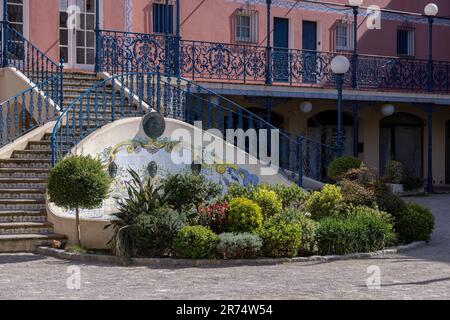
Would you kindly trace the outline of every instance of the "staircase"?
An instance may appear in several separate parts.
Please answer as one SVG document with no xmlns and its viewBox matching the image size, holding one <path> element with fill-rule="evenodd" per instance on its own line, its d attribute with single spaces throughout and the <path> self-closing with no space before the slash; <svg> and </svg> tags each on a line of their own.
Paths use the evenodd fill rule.
<svg viewBox="0 0 450 320">
<path fill-rule="evenodd" d="M 51 166 L 51 134 L 46 134 L 40 141 L 29 141 L 25 150 L 16 150 L 9 159 L 0 159 L 0 252 L 34 251 L 36 246 L 45 245 L 50 245 L 52 240 L 61 240 L 65 237 L 53 233 L 52 225 L 47 222 L 46 209 L 46 188 Z"/>
<path fill-rule="evenodd" d="M 46 204 L 46 189 L 51 167 L 51 133 L 46 133 L 41 140 L 30 141 L 24 150 L 15 150 L 9 159 L 0 159 L 0 252 L 33 252 L 37 246 L 50 245 L 53 240 L 62 240 L 66 237 L 54 233 L 52 225 L 47 221 Z M 99 81 L 96 75 L 92 73 L 66 72 L 64 76 L 64 82 L 65 108 L 75 99 Z"/>
</svg>

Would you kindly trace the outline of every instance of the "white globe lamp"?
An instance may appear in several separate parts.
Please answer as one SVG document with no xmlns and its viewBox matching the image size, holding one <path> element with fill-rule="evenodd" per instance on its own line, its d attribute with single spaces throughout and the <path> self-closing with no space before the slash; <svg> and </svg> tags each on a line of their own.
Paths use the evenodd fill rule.
<svg viewBox="0 0 450 320">
<path fill-rule="evenodd" d="M 306 113 L 310 113 L 312 111 L 313 107 L 312 103 L 309 101 L 305 101 L 300 104 L 300 108 L 301 112 Z"/>
<path fill-rule="evenodd" d="M 395 108 L 393 104 L 387 103 L 382 106 L 381 111 L 384 116 L 392 116 L 395 112 Z"/>
<path fill-rule="evenodd" d="M 424 12 L 426 16 L 433 17 L 437 15 L 439 11 L 439 9 L 437 5 L 433 3 L 430 3 L 425 6 Z"/>
<path fill-rule="evenodd" d="M 350 68 L 350 63 L 347 57 L 343 56 L 337 56 L 333 58 L 331 62 L 331 69 L 334 74 L 342 74 L 340 75 L 347 73 Z"/>
</svg>

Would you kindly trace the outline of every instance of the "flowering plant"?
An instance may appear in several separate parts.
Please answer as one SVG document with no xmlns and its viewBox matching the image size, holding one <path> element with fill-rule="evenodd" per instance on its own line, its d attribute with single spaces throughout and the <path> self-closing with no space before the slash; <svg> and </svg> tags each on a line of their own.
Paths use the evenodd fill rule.
<svg viewBox="0 0 450 320">
<path fill-rule="evenodd" d="M 226 201 L 221 203 L 216 203 L 199 209 L 197 220 L 197 224 L 204 226 L 210 227 L 211 229 L 218 234 L 225 232 L 227 228 L 228 224 L 228 217 L 229 205 Z"/>
</svg>

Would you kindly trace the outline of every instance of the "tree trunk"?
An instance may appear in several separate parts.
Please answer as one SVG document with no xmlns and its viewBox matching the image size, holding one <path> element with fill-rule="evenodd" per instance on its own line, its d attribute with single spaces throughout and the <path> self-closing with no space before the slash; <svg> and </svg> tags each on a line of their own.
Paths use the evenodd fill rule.
<svg viewBox="0 0 450 320">
<path fill-rule="evenodd" d="M 80 248 L 81 246 L 81 237 L 80 222 L 79 213 L 79 209 L 77 206 L 76 211 L 76 234 L 77 244 Z"/>
</svg>

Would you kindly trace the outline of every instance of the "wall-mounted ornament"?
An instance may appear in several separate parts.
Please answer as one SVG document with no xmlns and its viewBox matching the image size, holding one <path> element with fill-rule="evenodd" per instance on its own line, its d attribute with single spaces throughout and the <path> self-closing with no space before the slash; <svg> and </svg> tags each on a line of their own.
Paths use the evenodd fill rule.
<svg viewBox="0 0 450 320">
<path fill-rule="evenodd" d="M 151 113 L 146 114 L 143 119 L 143 129 L 145 133 L 149 138 L 153 139 L 157 139 L 161 137 L 163 135 L 166 128 L 166 125 L 164 117 L 159 113 L 155 112 L 151 112 Z"/>
</svg>

